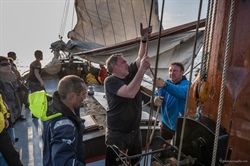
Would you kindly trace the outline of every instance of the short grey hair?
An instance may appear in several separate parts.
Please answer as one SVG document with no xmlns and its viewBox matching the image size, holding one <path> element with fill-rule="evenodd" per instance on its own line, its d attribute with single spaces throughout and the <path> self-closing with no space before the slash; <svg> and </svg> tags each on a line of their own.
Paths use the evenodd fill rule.
<svg viewBox="0 0 250 166">
<path fill-rule="evenodd" d="M 106 64 L 108 72 L 112 74 L 113 72 L 113 65 L 117 64 L 118 57 L 120 57 L 124 55 L 121 53 L 116 53 L 118 54 L 113 54 L 106 60 Z"/>
</svg>

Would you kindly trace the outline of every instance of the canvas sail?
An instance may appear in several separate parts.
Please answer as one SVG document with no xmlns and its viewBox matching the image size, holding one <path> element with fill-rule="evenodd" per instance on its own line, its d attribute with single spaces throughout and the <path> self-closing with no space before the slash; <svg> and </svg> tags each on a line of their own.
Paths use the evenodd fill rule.
<svg viewBox="0 0 250 166">
<path fill-rule="evenodd" d="M 161 38 L 161 47 L 159 51 L 159 58 L 157 76 L 166 79 L 168 76 L 167 71 L 168 73 L 168 68 L 172 62 L 182 62 L 186 70 L 191 64 L 191 59 L 193 51 L 194 40 L 195 36 L 195 32 L 191 31 L 188 32 L 166 36 Z M 126 59 L 128 63 L 135 61 L 139 48 L 139 42 L 135 42 L 128 45 L 122 46 L 116 48 L 110 49 L 99 49 L 88 51 L 82 52 L 78 55 L 83 58 L 92 62 L 98 63 L 105 64 L 106 59 L 113 53 L 122 52 Z M 157 50 L 158 41 L 156 40 L 150 40 L 148 46 L 148 55 L 150 58 L 151 68 L 154 72 L 155 68 L 155 65 Z M 197 43 L 196 50 L 199 51 L 202 45 L 203 37 L 203 31 L 198 33 Z M 149 70 L 146 74 L 152 78 L 153 78 Z"/>
<path fill-rule="evenodd" d="M 158 13 L 158 1 L 154 1 L 151 13 L 151 0 L 94 0 L 75 0 L 75 6 L 77 14 L 77 22 L 73 30 L 68 33 L 69 40 L 67 44 L 68 51 L 72 54 L 77 55 L 86 60 L 100 64 L 105 64 L 106 59 L 113 53 L 123 53 L 129 63 L 136 59 L 140 44 L 140 23 L 143 23 L 144 27 L 148 26 L 149 20 L 150 18 L 150 23 L 153 27 L 153 32 L 149 40 L 148 48 L 148 55 L 150 58 L 152 71 L 154 71 L 157 51 L 158 38 L 161 37 L 159 55 L 159 61 L 157 72 L 157 77 L 167 78 L 168 67 L 172 62 L 177 61 L 183 63 L 186 70 L 190 66 L 193 53 L 193 48 L 196 34 L 194 30 L 196 26 L 196 22 L 164 30 L 160 33 L 158 32 L 160 25 Z M 197 35 L 197 52 L 201 48 L 203 39 L 203 31 L 200 31 Z M 152 79 L 154 77 L 149 70 L 147 73 Z M 205 20 L 202 20 L 200 26 L 204 26 Z"/>
<path fill-rule="evenodd" d="M 68 37 L 75 41 L 82 41 L 94 43 L 104 46 L 108 46 L 129 40 L 140 36 L 140 22 L 146 27 L 148 24 L 150 14 L 151 4 L 151 0 L 112 0 L 75 0 L 75 7 L 77 15 L 77 21 L 76 25 L 74 29 L 68 33 Z M 159 28 L 158 9 L 157 0 L 153 5 L 152 15 L 151 20 L 151 24 L 154 28 L 153 32 L 156 32 Z"/>
</svg>

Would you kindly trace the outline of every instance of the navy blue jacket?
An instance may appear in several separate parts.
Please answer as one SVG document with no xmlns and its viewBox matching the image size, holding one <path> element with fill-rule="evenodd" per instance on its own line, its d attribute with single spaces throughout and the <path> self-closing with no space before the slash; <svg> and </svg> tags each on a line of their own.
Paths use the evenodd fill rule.
<svg viewBox="0 0 250 166">
<path fill-rule="evenodd" d="M 46 115 L 60 112 L 62 115 L 44 122 L 43 134 L 42 138 L 44 143 L 43 156 L 43 165 L 48 166 L 85 166 L 84 155 L 84 145 L 82 139 L 83 135 L 84 125 L 83 121 L 76 115 L 65 105 L 59 100 L 58 92 L 54 92 L 52 101 Z"/>
</svg>

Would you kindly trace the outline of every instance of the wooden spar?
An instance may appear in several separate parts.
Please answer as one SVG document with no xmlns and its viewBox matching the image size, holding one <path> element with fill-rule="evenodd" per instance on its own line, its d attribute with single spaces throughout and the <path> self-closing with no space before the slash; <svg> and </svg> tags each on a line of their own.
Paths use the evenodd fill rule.
<svg viewBox="0 0 250 166">
<path fill-rule="evenodd" d="M 121 47 L 130 45 L 135 43 L 140 42 L 140 38 L 136 38 L 134 39 L 129 40 L 119 43 L 118 43 L 114 45 L 103 47 L 86 51 L 78 53 L 76 54 L 80 56 L 83 54 L 96 53 L 113 49 L 119 48 Z M 192 22 L 178 26 L 164 30 L 163 29 L 162 34 L 161 32 L 162 37 L 175 34 L 178 33 L 185 32 L 190 30 L 194 30 L 196 27 L 197 22 L 195 21 L 193 22 Z M 153 40 L 158 38 L 159 37 L 159 33 L 157 32 L 151 35 L 149 40 Z M 202 19 L 200 22 L 199 27 L 204 27 L 205 25 L 205 19 Z"/>
<path fill-rule="evenodd" d="M 250 159 L 250 118 L 249 114 L 250 108 L 250 104 L 249 100 L 250 94 L 250 24 L 250 0 L 235 0 L 235 10 L 233 19 L 230 45 L 231 45 L 229 52 L 230 56 L 227 72 L 224 97 L 221 120 L 221 126 L 225 128 L 229 135 L 228 148 L 232 147 L 232 155 L 228 165 L 249 165 Z M 227 29 L 229 21 L 229 17 L 230 1 L 218 1 L 217 13 L 213 38 L 210 65 L 208 75 L 208 81 L 210 84 L 209 99 L 205 102 L 205 106 L 203 110 L 203 115 L 215 121 L 217 120 L 217 116 L 219 105 L 220 91 L 222 80 L 222 76 L 225 53 L 226 43 Z M 190 96 L 190 101 L 188 105 L 188 111 L 189 115 L 194 115 L 196 111 L 195 100 Z M 190 93 L 192 90 L 191 86 Z"/>
</svg>

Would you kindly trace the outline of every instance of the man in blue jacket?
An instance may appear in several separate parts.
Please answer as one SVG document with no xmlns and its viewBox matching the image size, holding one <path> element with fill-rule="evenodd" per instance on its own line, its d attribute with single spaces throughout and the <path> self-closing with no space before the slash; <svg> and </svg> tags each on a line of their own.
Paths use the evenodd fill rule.
<svg viewBox="0 0 250 166">
<path fill-rule="evenodd" d="M 161 106 L 161 110 L 162 120 L 160 134 L 161 132 L 161 137 L 166 140 L 170 143 L 170 142 L 173 137 L 175 133 L 177 120 L 179 116 L 183 116 L 185 107 L 188 88 L 189 82 L 183 74 L 184 74 L 184 65 L 178 62 L 175 62 L 170 65 L 169 70 L 169 80 L 164 81 L 163 79 L 159 78 L 156 81 L 156 85 L 159 89 L 160 95 L 159 95 L 157 90 L 155 93 L 155 97 L 154 101 L 157 106 Z"/>
<path fill-rule="evenodd" d="M 46 115 L 49 116 L 60 113 L 62 114 L 44 122 L 43 135 L 44 146 L 43 153 L 43 165 L 50 166 L 74 165 L 81 166 L 85 166 L 84 155 L 84 146 L 82 141 L 84 126 L 83 121 L 75 113 L 81 106 L 86 94 L 86 86 L 84 82 L 80 77 L 72 75 L 68 75 L 60 80 L 58 86 L 58 90 L 53 94 L 52 99 L 52 104 L 51 102 L 47 111 Z"/>
</svg>

